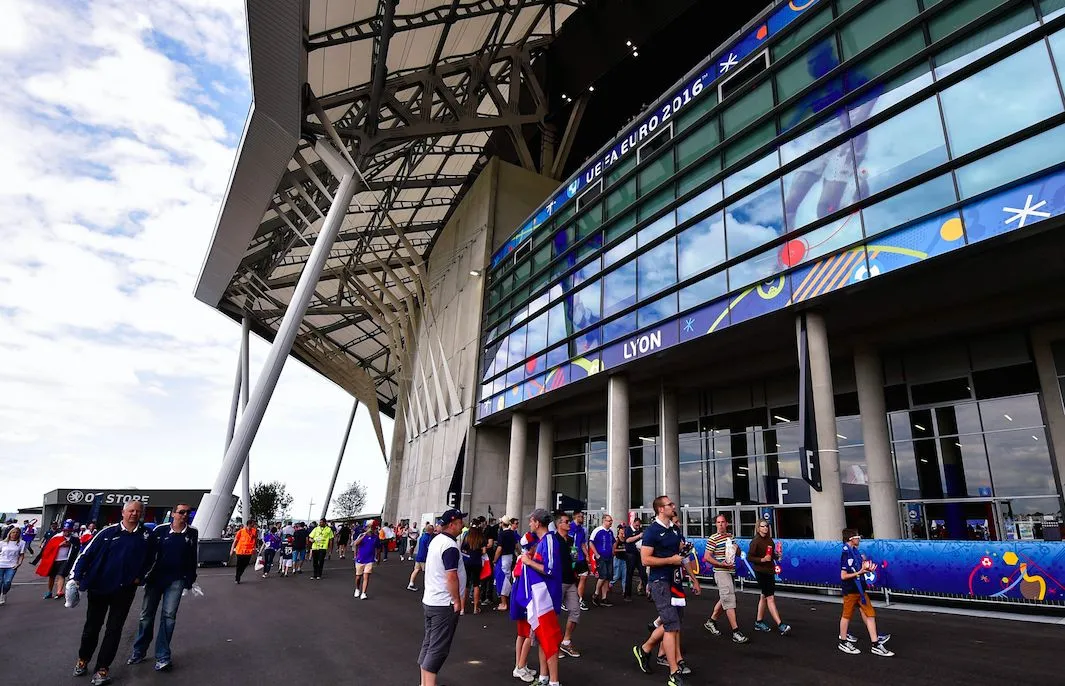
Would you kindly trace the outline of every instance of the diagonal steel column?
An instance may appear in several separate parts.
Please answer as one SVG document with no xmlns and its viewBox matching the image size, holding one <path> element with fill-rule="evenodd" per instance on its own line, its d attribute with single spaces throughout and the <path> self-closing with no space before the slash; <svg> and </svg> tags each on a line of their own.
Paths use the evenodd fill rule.
<svg viewBox="0 0 1065 686">
<path fill-rule="evenodd" d="M 326 519 L 328 509 L 331 502 L 336 482 L 349 439 L 353 424 L 360 401 L 356 398 L 354 402 L 342 443 L 336 462 L 335 467 L 326 497 L 322 508 L 321 519 Z"/>
<path fill-rule="evenodd" d="M 249 400 L 250 386 L 250 320 L 246 313 L 242 318 L 241 339 L 241 417 L 246 413 Z M 242 521 L 247 521 L 251 515 L 250 459 L 250 451 L 245 453 L 242 472 Z"/>
<path fill-rule="evenodd" d="M 219 536 L 227 521 L 229 501 L 246 455 L 251 447 L 314 292 L 324 266 L 344 220 L 357 187 L 354 172 L 349 165 L 344 171 L 325 220 L 296 286 L 282 322 L 279 327 L 262 371 L 251 394 L 247 408 L 238 425 L 210 493 L 204 496 L 199 506 L 195 523 L 205 539 L 213 539 Z"/>
</svg>

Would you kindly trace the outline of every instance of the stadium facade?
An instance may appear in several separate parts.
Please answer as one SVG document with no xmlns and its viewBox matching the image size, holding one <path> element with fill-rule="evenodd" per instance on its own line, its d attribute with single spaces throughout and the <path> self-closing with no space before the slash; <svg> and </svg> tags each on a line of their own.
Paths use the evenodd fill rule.
<svg viewBox="0 0 1065 686">
<path fill-rule="evenodd" d="M 445 341 L 423 326 L 413 364 L 428 369 L 430 355 L 451 359 L 464 394 L 475 388 L 476 403 L 447 418 L 439 377 L 416 376 L 398 413 L 386 516 L 413 518 L 454 503 L 478 513 L 518 516 L 533 506 L 581 503 L 592 514 L 650 513 L 650 500 L 663 491 L 678 500 L 689 536 L 708 534 L 713 514 L 727 512 L 743 537 L 765 516 L 782 538 L 837 539 L 844 525 L 881 538 L 1021 540 L 1060 540 L 1065 423 L 1060 381 L 1065 375 L 1062 215 L 1065 211 L 1065 111 L 1060 68 L 1065 61 L 1065 4 L 1059 1 L 795 0 L 768 6 L 560 185 L 524 178 L 502 163 L 489 166 L 451 218 L 430 258 L 429 273 L 445 274 L 430 292 Z M 797 338 L 809 357 L 810 427 L 816 438 L 821 490 L 804 482 L 800 447 L 812 444 L 802 428 Z M 531 198 L 545 199 L 520 220 L 508 215 Z"/>
</svg>

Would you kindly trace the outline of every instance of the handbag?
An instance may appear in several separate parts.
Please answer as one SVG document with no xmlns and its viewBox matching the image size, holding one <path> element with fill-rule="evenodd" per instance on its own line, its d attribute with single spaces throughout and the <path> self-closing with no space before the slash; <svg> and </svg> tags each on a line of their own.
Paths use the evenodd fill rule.
<svg viewBox="0 0 1065 686">
<path fill-rule="evenodd" d="M 254 568 L 255 571 L 261 571 L 265 566 L 265 560 L 263 556 L 259 555 L 256 560 Z"/>
</svg>

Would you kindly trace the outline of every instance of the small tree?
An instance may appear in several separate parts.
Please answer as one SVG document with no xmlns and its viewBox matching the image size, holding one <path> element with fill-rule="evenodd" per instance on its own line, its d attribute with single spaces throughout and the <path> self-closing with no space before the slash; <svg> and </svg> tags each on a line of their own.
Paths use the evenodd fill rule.
<svg viewBox="0 0 1065 686">
<path fill-rule="evenodd" d="M 251 517 L 259 522 L 268 522 L 274 520 L 278 512 L 285 513 L 289 508 L 294 498 L 287 493 L 286 485 L 279 481 L 271 482 L 256 482 L 251 490 Z M 243 503 L 241 502 L 239 506 L 243 517 Z"/>
<path fill-rule="evenodd" d="M 334 516 L 345 517 L 351 517 L 361 513 L 366 503 L 367 496 L 366 487 L 359 482 L 355 481 L 348 485 L 338 496 L 333 499 Z"/>
</svg>

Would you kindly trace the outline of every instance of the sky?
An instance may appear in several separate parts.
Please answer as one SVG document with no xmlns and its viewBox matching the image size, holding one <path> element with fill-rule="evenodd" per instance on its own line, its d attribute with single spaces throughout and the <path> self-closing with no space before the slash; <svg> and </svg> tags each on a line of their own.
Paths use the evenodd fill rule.
<svg viewBox="0 0 1065 686">
<path fill-rule="evenodd" d="M 0 507 L 0 512 L 41 504 L 43 493 L 58 488 L 211 488 L 223 455 L 227 419 L 239 348 L 240 326 L 193 298 L 194 285 L 212 234 L 251 99 L 242 0 L 169 0 L 162 2 L 43 0 L 0 0 L 0 140 L 8 171 L 0 188 Z M 320 513 L 353 400 L 333 384 L 290 357 L 251 451 L 251 481 L 283 481 L 293 496 L 293 516 Z M 360 407 L 338 481 L 338 489 L 356 479 L 368 487 L 368 511 L 382 506 L 387 473 L 367 412 Z M 251 382 L 259 375 L 269 345 L 252 335 Z M 393 423 L 383 418 L 387 446 Z"/>
</svg>

